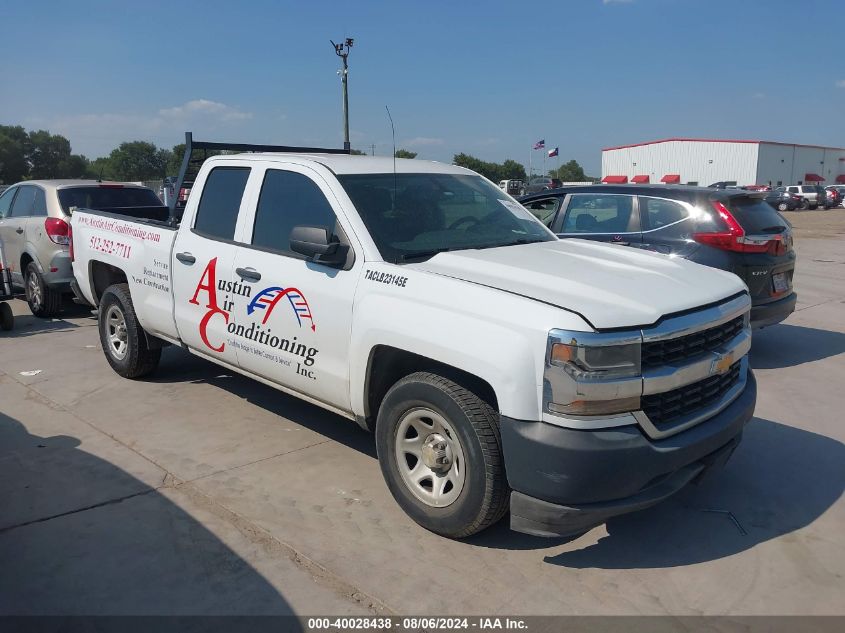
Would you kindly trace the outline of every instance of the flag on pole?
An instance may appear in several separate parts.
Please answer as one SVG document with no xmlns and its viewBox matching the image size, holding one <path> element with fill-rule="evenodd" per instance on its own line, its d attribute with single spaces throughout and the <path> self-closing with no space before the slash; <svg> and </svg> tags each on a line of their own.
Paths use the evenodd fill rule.
<svg viewBox="0 0 845 633">
<path fill-rule="evenodd" d="M 558 152 L 559 148 L 557 147 L 556 146 L 553 150 L 549 150 L 548 152 L 548 156 L 549 158 L 558 156 Z"/>
<path fill-rule="evenodd" d="M 545 147 L 545 143 L 544 139 L 543 139 L 536 142 L 533 147 L 534 150 L 541 149 Z"/>
</svg>

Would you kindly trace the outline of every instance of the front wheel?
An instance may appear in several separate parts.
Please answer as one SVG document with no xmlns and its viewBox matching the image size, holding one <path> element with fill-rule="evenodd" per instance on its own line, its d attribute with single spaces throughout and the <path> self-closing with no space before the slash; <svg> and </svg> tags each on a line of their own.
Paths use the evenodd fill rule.
<svg viewBox="0 0 845 633">
<path fill-rule="evenodd" d="M 800 203 L 799 208 L 802 210 L 807 210 L 809 207 L 809 203 L 806 199 L 802 199 Z"/>
<path fill-rule="evenodd" d="M 35 262 L 30 262 L 25 271 L 25 293 L 27 302 L 33 315 L 40 318 L 51 318 L 57 316 L 61 309 L 62 294 L 49 287 L 45 282 Z"/>
<path fill-rule="evenodd" d="M 432 532 L 451 538 L 462 538 L 478 532 L 497 522 L 507 510 L 510 491 L 506 480 L 497 413 L 485 400 L 472 391 L 445 377 L 427 372 L 418 372 L 401 379 L 387 393 L 379 409 L 376 428 L 376 445 L 382 473 L 394 499 L 413 520 Z"/>
<path fill-rule="evenodd" d="M 98 320 L 99 335 L 106 358 L 116 373 L 127 378 L 138 378 L 149 374 L 155 370 L 160 360 L 161 348 L 149 349 L 144 331 L 138 322 L 127 284 L 115 284 L 106 289 L 100 301 Z"/>
</svg>

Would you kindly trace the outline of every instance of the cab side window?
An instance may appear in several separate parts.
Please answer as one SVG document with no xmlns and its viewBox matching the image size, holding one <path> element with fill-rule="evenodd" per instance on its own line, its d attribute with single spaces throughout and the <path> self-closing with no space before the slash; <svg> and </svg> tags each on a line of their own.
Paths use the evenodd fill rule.
<svg viewBox="0 0 845 633">
<path fill-rule="evenodd" d="M 550 227 L 554 219 L 560 203 L 560 199 L 556 198 L 548 198 L 544 199 L 527 202 L 524 205 L 535 217 L 548 227 Z"/>
<path fill-rule="evenodd" d="M 197 233 L 213 239 L 233 240 L 240 206 L 250 172 L 250 168 L 234 167 L 215 167 L 209 174 L 205 182 L 194 222 L 193 230 Z"/>
<path fill-rule="evenodd" d="M 571 196 L 562 228 L 563 233 L 621 233 L 632 232 L 630 227 L 633 205 L 633 196 L 621 195 L 591 194 L 576 194 Z"/>
<path fill-rule="evenodd" d="M 670 200 L 656 198 L 640 197 L 640 213 L 643 224 L 643 230 L 650 230 L 662 228 L 680 221 L 686 219 L 688 215 L 686 208 L 680 203 Z"/>
<path fill-rule="evenodd" d="M 16 196 L 9 215 L 12 217 L 27 217 L 32 215 L 34 205 L 37 191 L 36 187 L 30 186 L 21 186 L 18 190 L 18 195 Z"/>
<path fill-rule="evenodd" d="M 14 199 L 16 188 L 8 188 L 0 197 L 0 218 L 3 218 L 9 216 L 13 199 Z"/>
<path fill-rule="evenodd" d="M 315 182 L 301 173 L 274 169 L 268 169 L 264 178 L 255 217 L 252 238 L 253 246 L 296 257 L 301 257 L 290 249 L 290 235 L 293 228 L 300 225 L 325 227 L 332 236 L 336 233 L 336 217 L 328 200 Z"/>
</svg>

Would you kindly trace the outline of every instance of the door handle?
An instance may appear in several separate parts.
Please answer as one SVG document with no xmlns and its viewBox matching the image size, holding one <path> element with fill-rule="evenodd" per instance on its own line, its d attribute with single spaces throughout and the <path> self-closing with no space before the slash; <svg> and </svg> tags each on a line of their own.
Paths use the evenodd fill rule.
<svg viewBox="0 0 845 633">
<path fill-rule="evenodd" d="M 22 227 L 18 227 L 17 229 L 16 227 L 16 233 L 21 234 L 25 233 L 24 232 L 24 230 Z"/>
<path fill-rule="evenodd" d="M 238 267 L 235 272 L 242 278 L 247 279 L 253 281 L 259 281 L 261 278 L 261 274 L 257 271 L 251 268 L 242 268 Z"/>
<path fill-rule="evenodd" d="M 176 253 L 176 259 L 183 263 L 190 265 L 196 263 L 196 258 L 190 253 L 188 252 Z"/>
</svg>

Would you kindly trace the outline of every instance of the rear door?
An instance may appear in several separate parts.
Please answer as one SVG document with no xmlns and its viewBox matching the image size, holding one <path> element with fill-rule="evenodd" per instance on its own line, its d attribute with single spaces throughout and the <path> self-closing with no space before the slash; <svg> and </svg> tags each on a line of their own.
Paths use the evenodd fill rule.
<svg viewBox="0 0 845 633">
<path fill-rule="evenodd" d="M 754 249 L 754 243 L 768 243 L 769 247 L 763 252 L 758 253 L 752 252 L 739 253 L 738 265 L 734 270 L 748 286 L 754 305 L 780 299 L 792 293 L 792 283 L 796 257 L 793 245 L 793 238 L 791 228 L 786 220 L 761 198 L 748 196 L 730 197 L 728 207 L 731 213 L 746 233 L 745 239 L 750 247 Z"/>
<path fill-rule="evenodd" d="M 568 195 L 552 229 L 562 238 L 579 238 L 630 245 L 638 245 L 641 241 L 641 231 L 636 206 L 636 196 L 628 194 L 594 193 L 578 193 Z"/>
<path fill-rule="evenodd" d="M 674 254 L 685 258 L 696 246 L 692 238 L 695 226 L 694 220 L 691 216 L 693 212 L 692 206 L 683 201 L 672 199 L 648 196 L 638 196 L 638 208 L 640 221 L 642 228 L 642 248 L 665 254 Z"/>
<path fill-rule="evenodd" d="M 199 183 L 200 199 L 190 198 L 184 218 L 191 225 L 181 224 L 174 244 L 171 268 L 173 272 L 174 314 L 179 336 L 187 346 L 198 353 L 236 366 L 238 354 L 227 329 L 233 318 L 233 304 L 236 298 L 247 290 L 234 273 L 234 262 L 238 248 L 234 240 L 239 220 L 242 216 L 251 169 L 237 162 L 230 165 L 223 163 L 206 172 L 205 181 Z"/>
</svg>

